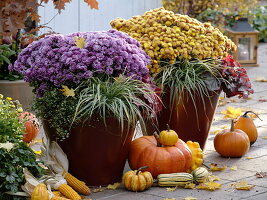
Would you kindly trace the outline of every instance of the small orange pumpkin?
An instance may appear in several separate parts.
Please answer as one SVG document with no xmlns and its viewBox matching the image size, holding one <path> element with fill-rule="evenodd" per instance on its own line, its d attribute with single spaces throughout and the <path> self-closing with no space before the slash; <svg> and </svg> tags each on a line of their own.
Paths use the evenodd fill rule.
<svg viewBox="0 0 267 200">
<path fill-rule="evenodd" d="M 257 140 L 258 136 L 258 132 L 256 127 L 254 123 L 252 118 L 247 115 L 249 112 L 253 113 L 259 118 L 257 114 L 251 111 L 248 111 L 243 114 L 243 115 L 239 117 L 235 124 L 235 129 L 239 129 L 245 132 L 248 136 L 250 140 L 250 143 L 251 145 Z"/>
<path fill-rule="evenodd" d="M 231 129 L 226 129 L 217 134 L 214 139 L 214 145 L 215 149 L 221 156 L 226 157 L 240 157 L 246 154 L 250 147 L 250 142 L 249 138 L 246 133 L 239 129 L 234 129 L 234 122 L 232 119 Z"/>
<path fill-rule="evenodd" d="M 167 128 L 168 130 L 161 131 L 159 135 L 159 142 L 163 145 L 168 146 L 172 146 L 176 144 L 179 138 L 178 137 L 177 133 L 175 131 L 171 130 L 170 129 L 169 125 L 167 123 Z"/>
<path fill-rule="evenodd" d="M 129 171 L 124 174 L 122 180 L 122 182 L 126 189 L 130 190 L 131 191 L 141 191 L 145 190 L 149 188 L 153 185 L 153 178 L 150 172 L 146 171 L 145 172 L 141 172 L 142 169 L 149 168 L 146 166 L 133 171 Z"/>
<path fill-rule="evenodd" d="M 24 124 L 25 130 L 25 134 L 23 136 L 23 141 L 28 143 L 35 139 L 37 137 L 39 130 L 39 124 L 37 119 L 35 115 L 29 112 L 22 112 L 19 117 L 20 119 Z"/>
<path fill-rule="evenodd" d="M 179 172 L 186 172 L 191 167 L 192 155 L 190 150 L 183 140 L 179 139 L 175 146 L 161 146 L 158 140 L 158 136 L 144 136 L 137 139 L 131 142 L 130 146 L 129 157 L 128 159 L 131 169 L 135 170 L 143 166 L 149 166 L 148 170 L 152 175 L 155 178 L 160 174 L 174 173 Z"/>
</svg>

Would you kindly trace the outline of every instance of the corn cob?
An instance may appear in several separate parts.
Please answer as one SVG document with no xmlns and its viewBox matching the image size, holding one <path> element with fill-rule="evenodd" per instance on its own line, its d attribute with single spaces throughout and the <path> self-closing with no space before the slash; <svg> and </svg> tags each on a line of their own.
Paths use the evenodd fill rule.
<svg viewBox="0 0 267 200">
<path fill-rule="evenodd" d="M 67 198 L 54 195 L 50 200 L 71 200 Z"/>
<path fill-rule="evenodd" d="M 66 180 L 68 184 L 69 185 L 77 192 L 84 195 L 89 195 L 91 193 L 89 188 L 84 182 L 79 180 L 75 177 L 69 173 L 67 172 L 66 171 L 63 175 Z"/>
<path fill-rule="evenodd" d="M 56 190 L 51 192 L 55 195 L 54 196 L 64 197 L 60 191 Z"/>
<path fill-rule="evenodd" d="M 72 200 L 80 200 L 82 199 L 78 193 L 72 189 L 69 185 L 65 184 L 61 184 L 58 188 L 59 191 L 66 197 Z"/>
</svg>

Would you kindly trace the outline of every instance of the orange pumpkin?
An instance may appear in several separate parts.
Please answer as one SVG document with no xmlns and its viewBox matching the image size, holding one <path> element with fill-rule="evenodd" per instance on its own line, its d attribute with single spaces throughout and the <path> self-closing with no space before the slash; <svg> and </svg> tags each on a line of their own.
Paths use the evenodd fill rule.
<svg viewBox="0 0 267 200">
<path fill-rule="evenodd" d="M 190 150 L 184 142 L 180 138 L 174 146 L 166 146 L 162 147 L 158 141 L 158 137 L 156 140 L 155 136 L 144 136 L 132 141 L 130 146 L 129 157 L 129 164 L 132 170 L 136 170 L 143 166 L 149 166 L 148 170 L 152 175 L 155 178 L 160 174 L 174 173 L 179 172 L 186 172 L 191 167 L 191 163 L 192 155 Z"/>
<path fill-rule="evenodd" d="M 214 145 L 215 149 L 221 156 L 226 157 L 240 157 L 246 154 L 250 147 L 250 142 L 249 138 L 246 133 L 239 129 L 234 129 L 234 122 L 232 119 L 231 129 L 226 129 L 217 134 L 214 139 Z"/>
<path fill-rule="evenodd" d="M 249 112 L 253 113 L 258 117 L 255 113 L 251 111 L 248 111 L 243 114 L 243 115 L 239 117 L 235 124 L 235 129 L 239 129 L 245 132 L 248 136 L 250 140 L 250 143 L 251 145 L 257 140 L 258 136 L 258 132 L 256 127 L 254 123 L 252 118 L 247 115 Z"/>
<path fill-rule="evenodd" d="M 20 115 L 20 119 L 24 124 L 25 130 L 25 134 L 23 136 L 23 141 L 28 143 L 29 142 L 30 142 L 36 138 L 38 134 L 39 130 L 39 124 L 37 119 L 35 115 L 29 112 L 22 112 Z"/>
</svg>

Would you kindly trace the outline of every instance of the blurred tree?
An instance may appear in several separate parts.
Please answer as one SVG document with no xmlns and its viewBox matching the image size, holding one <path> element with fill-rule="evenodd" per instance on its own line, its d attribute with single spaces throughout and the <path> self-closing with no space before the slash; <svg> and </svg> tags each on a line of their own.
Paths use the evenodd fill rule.
<svg viewBox="0 0 267 200">
<path fill-rule="evenodd" d="M 0 3 L 0 44 L 4 43 L 9 44 L 16 38 L 17 32 L 21 29 L 25 28 L 25 23 L 29 17 L 36 23 L 40 22 L 40 17 L 38 13 L 38 7 L 43 5 L 45 3 L 52 1 L 54 5 L 55 9 L 59 11 L 64 10 L 66 3 L 70 3 L 72 0 L 1 0 Z M 98 9 L 98 4 L 97 0 L 83 0 L 93 9 Z"/>
<path fill-rule="evenodd" d="M 163 6 L 167 9 L 172 11 L 176 13 L 184 14 L 188 15 L 192 17 L 196 17 L 201 13 L 209 8 L 212 9 L 224 9 L 224 12 L 238 12 L 240 16 L 246 16 L 250 10 L 254 8 L 258 1 L 259 0 L 162 0 Z"/>
</svg>

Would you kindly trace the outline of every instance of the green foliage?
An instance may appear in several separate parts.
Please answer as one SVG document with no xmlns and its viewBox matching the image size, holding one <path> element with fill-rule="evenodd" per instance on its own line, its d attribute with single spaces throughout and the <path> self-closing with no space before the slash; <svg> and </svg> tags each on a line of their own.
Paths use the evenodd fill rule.
<svg viewBox="0 0 267 200">
<path fill-rule="evenodd" d="M 28 168 L 29 171 L 35 175 L 38 175 L 43 171 L 36 159 L 34 152 L 22 141 L 22 137 L 25 132 L 23 122 L 19 120 L 19 114 L 23 109 L 13 102 L 11 98 L 7 97 L 5 100 L 0 93 L 0 195 L 1 199 L 11 199 L 18 200 L 23 198 L 4 195 L 3 193 L 8 191 L 15 192 L 19 191 L 22 185 L 25 181 L 23 173 L 23 168 Z"/>
<path fill-rule="evenodd" d="M 72 97 L 68 97 L 64 96 L 60 90 L 56 88 L 53 88 L 55 89 L 46 92 L 43 97 L 39 98 L 36 98 L 33 103 L 33 108 L 36 112 L 36 115 L 41 118 L 47 120 L 51 126 L 51 127 L 55 129 L 58 135 L 58 138 L 63 139 L 67 138 L 69 134 L 69 132 L 76 108 L 76 107 L 78 100 L 77 96 Z"/>
<path fill-rule="evenodd" d="M 22 108 L 20 107 L 16 107 L 11 98 L 7 97 L 5 100 L 3 97 L 4 96 L 0 94 L 0 143 L 4 143 L 8 141 L 17 141 L 21 139 L 24 132 L 24 125 L 19 120 L 19 114 L 22 110 Z"/>
<path fill-rule="evenodd" d="M 154 112 L 147 102 L 154 102 L 155 94 L 145 83 L 137 80 L 131 80 L 130 78 L 120 77 L 115 79 L 106 77 L 97 78 L 92 78 L 82 83 L 79 87 L 75 89 L 75 96 L 65 97 L 60 89 L 54 89 L 45 93 L 43 97 L 35 99 L 33 108 L 38 116 L 48 121 L 51 126 L 56 130 L 58 139 L 64 139 L 68 137 L 70 128 L 89 119 L 94 115 L 100 115 L 105 123 L 106 118 L 111 116 L 117 118 L 123 128 L 125 121 L 129 127 L 134 124 L 139 120 L 142 126 L 144 123 L 144 115 L 149 116 Z M 143 99 L 144 95 L 147 100 Z"/>
<path fill-rule="evenodd" d="M 165 69 L 158 75 L 157 79 L 165 92 L 169 87 L 171 96 L 170 101 L 171 108 L 177 100 L 178 102 L 181 96 L 179 94 L 183 93 L 184 91 L 188 91 L 192 99 L 194 100 L 193 91 L 201 97 L 204 95 L 208 96 L 210 91 L 215 91 L 220 89 L 220 77 L 221 79 L 220 71 L 221 67 L 216 60 L 209 59 L 201 61 L 196 59 L 189 61 L 187 60 L 177 61 L 173 64 L 168 64 L 163 62 L 162 65 L 165 65 Z"/>
<path fill-rule="evenodd" d="M 121 125 L 122 130 L 126 121 L 128 128 L 135 124 L 139 121 L 142 127 L 145 127 L 145 116 L 148 117 L 154 112 L 147 102 L 154 102 L 157 97 L 151 88 L 141 81 L 128 78 L 121 76 L 116 79 L 110 78 L 107 81 L 103 82 L 102 79 L 96 78 L 92 78 L 86 82 L 81 86 L 83 88 L 79 96 L 79 99 L 74 118 L 77 121 L 90 119 L 94 114 L 96 114 L 102 117 L 104 122 L 107 117 L 114 117 L 118 120 Z"/>
<path fill-rule="evenodd" d="M 42 172 L 42 168 L 39 166 L 34 153 L 27 145 L 27 144 L 21 141 L 22 142 L 15 143 L 11 143 L 13 144 L 13 148 L 12 149 L 0 148 L 0 192 L 8 192 L 6 191 L 16 192 L 20 190 L 21 185 L 25 183 L 23 172 L 23 168 L 29 168 L 27 169 L 36 176 L 39 176 Z"/>
<path fill-rule="evenodd" d="M 222 9 L 208 9 L 198 15 L 197 18 L 199 20 L 202 22 L 210 22 L 213 26 L 217 27 L 222 31 L 223 31 L 225 27 L 232 27 L 239 18 L 240 17 L 238 13 L 239 12 L 233 12 L 229 13 Z"/>
<path fill-rule="evenodd" d="M 17 80 L 22 79 L 22 76 L 14 72 L 10 72 L 8 69 L 8 65 L 13 63 L 16 59 L 17 58 L 17 54 L 15 46 L 15 44 L 11 45 L 10 45 L 2 44 L 4 45 L 0 45 L 0 80 Z"/>
<path fill-rule="evenodd" d="M 263 42 L 267 42 L 267 6 L 260 6 L 255 9 L 251 11 L 250 20 L 251 25 L 252 23 L 253 28 L 259 31 L 259 41 Z"/>
</svg>

